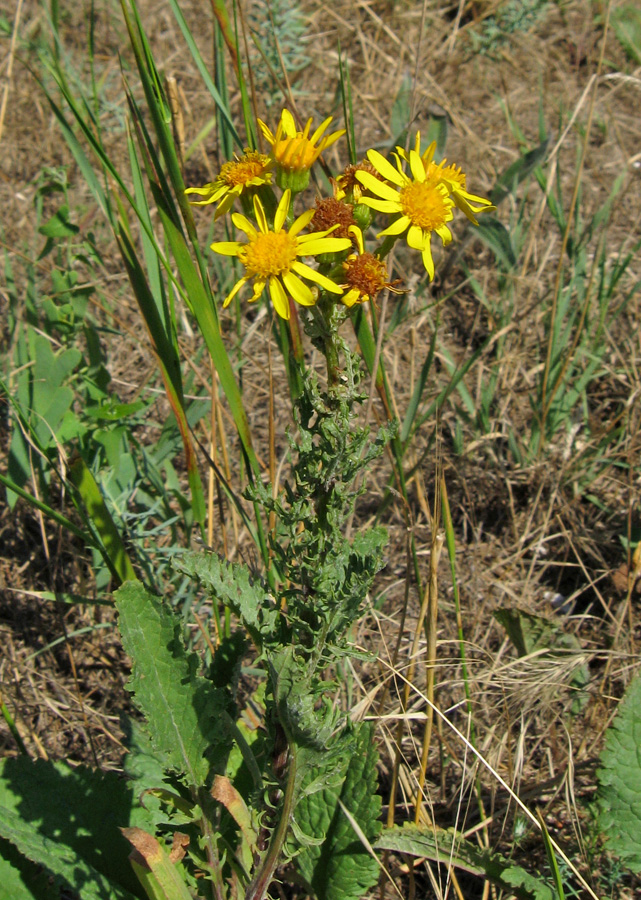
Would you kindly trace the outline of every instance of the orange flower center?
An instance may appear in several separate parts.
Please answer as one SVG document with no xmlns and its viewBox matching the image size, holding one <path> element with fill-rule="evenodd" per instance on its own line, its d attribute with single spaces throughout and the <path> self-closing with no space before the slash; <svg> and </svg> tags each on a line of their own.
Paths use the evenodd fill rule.
<svg viewBox="0 0 641 900">
<path fill-rule="evenodd" d="M 400 190 L 400 202 L 403 213 L 408 217 L 413 224 L 424 230 L 431 231 L 435 230 L 451 218 L 450 213 L 452 202 L 448 200 L 446 191 L 435 184 L 428 182 L 413 181 Z"/>
<path fill-rule="evenodd" d="M 230 186 L 243 185 L 250 183 L 255 179 L 264 175 L 265 170 L 268 159 L 265 155 L 253 151 L 249 153 L 242 159 L 225 163 L 220 172 L 219 179 Z"/>
<path fill-rule="evenodd" d="M 387 281 L 388 275 L 385 263 L 366 252 L 360 255 L 349 258 L 343 263 L 345 271 L 345 281 L 353 288 L 357 288 L 361 294 L 373 297 L 382 289 L 389 286 Z"/>
<path fill-rule="evenodd" d="M 268 232 L 259 234 L 247 244 L 241 247 L 238 253 L 239 258 L 249 274 L 265 278 L 274 275 L 280 275 L 289 271 L 297 256 L 297 239 L 286 232 Z"/>
</svg>

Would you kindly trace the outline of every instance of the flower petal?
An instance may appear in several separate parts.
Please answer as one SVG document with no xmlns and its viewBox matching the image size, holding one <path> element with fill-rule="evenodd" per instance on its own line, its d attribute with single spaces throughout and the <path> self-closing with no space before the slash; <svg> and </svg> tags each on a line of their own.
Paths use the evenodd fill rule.
<svg viewBox="0 0 641 900">
<path fill-rule="evenodd" d="M 273 306 L 279 316 L 287 321 L 290 317 L 289 304 L 287 296 L 281 283 L 276 276 L 270 276 L 269 281 L 269 291 Z"/>
<path fill-rule="evenodd" d="M 420 182 L 424 182 L 426 179 L 426 175 L 425 168 L 420 156 L 414 150 L 410 150 L 409 157 L 410 168 L 415 181 Z"/>
<path fill-rule="evenodd" d="M 333 293 L 341 293 L 342 289 L 334 282 L 326 276 L 321 274 L 316 270 L 305 264 L 296 260 L 291 266 L 291 270 L 305 278 L 318 284 L 325 289 Z"/>
<path fill-rule="evenodd" d="M 289 231 L 290 236 L 295 236 L 310 223 L 315 214 L 315 210 L 311 209 L 301 214 L 294 222 Z"/>
<path fill-rule="evenodd" d="M 239 242 L 215 242 L 210 245 L 210 249 L 215 252 L 223 255 L 232 256 L 237 256 L 239 249 L 243 244 Z"/>
<path fill-rule="evenodd" d="M 297 275 L 290 271 L 283 274 L 283 281 L 286 288 L 296 302 L 303 306 L 311 306 L 315 304 L 316 300 L 312 291 Z"/>
<path fill-rule="evenodd" d="M 253 285 L 253 294 L 251 298 L 247 301 L 251 303 L 258 300 L 261 296 L 264 290 L 266 279 L 264 278 L 256 278 Z"/>
<path fill-rule="evenodd" d="M 253 205 L 255 217 L 260 230 L 264 235 L 270 230 L 268 225 L 263 206 L 258 196 L 256 194 L 253 199 Z"/>
<path fill-rule="evenodd" d="M 291 197 L 291 190 L 286 188 L 279 202 L 274 218 L 274 231 L 279 232 L 281 231 L 286 220 L 289 209 Z"/>
<path fill-rule="evenodd" d="M 397 169 L 393 167 L 391 163 L 376 150 L 372 149 L 367 151 L 367 157 L 378 172 L 386 179 L 399 186 L 404 186 L 407 182 L 407 177 Z"/>
<path fill-rule="evenodd" d="M 292 113 L 288 109 L 283 109 L 281 116 L 282 131 L 286 137 L 291 138 L 297 134 L 297 127 Z"/>
<path fill-rule="evenodd" d="M 346 133 L 346 129 L 342 129 L 324 138 L 321 143 L 321 148 L 323 151 L 332 145 L 338 140 Z"/>
<path fill-rule="evenodd" d="M 255 238 L 257 235 L 256 227 L 243 215 L 239 213 L 233 213 L 231 217 L 233 222 L 236 227 L 244 232 L 251 239 Z"/>
<path fill-rule="evenodd" d="M 436 229 L 436 233 L 441 237 L 444 247 L 452 241 L 452 234 L 449 228 L 445 225 L 441 225 Z"/>
<path fill-rule="evenodd" d="M 258 124 L 266 140 L 272 145 L 275 141 L 275 136 L 266 124 L 261 120 L 257 119 Z"/>
<path fill-rule="evenodd" d="M 223 304 L 223 308 L 225 308 L 229 305 L 231 301 L 247 282 L 250 280 L 251 276 L 247 275 L 239 280 L 234 286 L 232 290 L 229 294 L 225 300 Z"/>
<path fill-rule="evenodd" d="M 350 225 L 347 232 L 354 236 L 360 254 L 364 254 L 364 244 L 363 233 L 361 229 L 358 225 Z"/>
<path fill-rule="evenodd" d="M 399 191 L 381 181 L 369 172 L 358 170 L 355 176 L 362 185 L 377 195 L 387 200 L 394 201 L 399 201 Z"/>
<path fill-rule="evenodd" d="M 429 238 L 422 253 L 422 257 L 424 266 L 429 276 L 430 280 L 433 280 L 434 276 L 434 264 L 431 251 L 431 246 Z"/>
<path fill-rule="evenodd" d="M 334 117 L 330 116 L 323 121 L 318 127 L 309 139 L 310 143 L 315 144 L 317 141 L 330 125 L 333 118 Z"/>
<path fill-rule="evenodd" d="M 380 232 L 377 237 L 392 235 L 401 235 L 411 224 L 411 220 L 406 215 L 401 215 L 398 219 L 391 223 L 388 228 Z"/>
<path fill-rule="evenodd" d="M 375 210 L 386 213 L 399 213 L 403 210 L 399 201 L 383 200 L 366 197 L 361 197 L 361 203 Z"/>
<path fill-rule="evenodd" d="M 346 306 L 351 307 L 357 303 L 361 295 L 359 290 L 357 288 L 353 288 L 341 297 L 341 300 Z"/>
<path fill-rule="evenodd" d="M 353 242 L 348 238 L 340 238 L 324 237 L 318 238 L 315 234 L 311 234 L 298 239 L 297 256 L 313 256 L 322 253 L 330 253 L 339 252 L 351 248 Z"/>
<path fill-rule="evenodd" d="M 422 252 L 424 250 L 425 244 L 429 239 L 429 231 L 423 231 L 419 226 L 412 224 L 409 229 L 406 240 L 409 247 Z"/>
</svg>

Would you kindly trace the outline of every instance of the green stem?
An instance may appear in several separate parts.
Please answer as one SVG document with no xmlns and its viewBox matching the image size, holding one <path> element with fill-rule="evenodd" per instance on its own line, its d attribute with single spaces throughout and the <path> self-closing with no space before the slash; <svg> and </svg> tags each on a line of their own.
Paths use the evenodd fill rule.
<svg viewBox="0 0 641 900">
<path fill-rule="evenodd" d="M 297 773 L 298 769 L 296 755 L 290 752 L 287 781 L 279 823 L 270 843 L 268 850 L 255 877 L 249 886 L 244 900 L 264 900 L 281 857 L 281 851 L 287 835 L 294 807 L 296 793 Z"/>
</svg>

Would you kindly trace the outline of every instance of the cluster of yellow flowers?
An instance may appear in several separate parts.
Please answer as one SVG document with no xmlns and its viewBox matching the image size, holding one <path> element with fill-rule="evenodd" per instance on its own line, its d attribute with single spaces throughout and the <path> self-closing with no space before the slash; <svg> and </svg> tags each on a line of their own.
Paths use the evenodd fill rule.
<svg viewBox="0 0 641 900">
<path fill-rule="evenodd" d="M 389 283 L 387 268 L 381 256 L 365 251 L 362 227 L 368 227 L 372 210 L 389 215 L 390 223 L 376 238 L 405 237 L 409 247 L 421 253 L 424 266 L 431 280 L 435 273 L 430 240 L 435 232 L 446 246 L 453 238 L 447 223 L 452 220 L 455 206 L 477 225 L 476 215 L 493 208 L 490 201 L 466 191 L 466 176 L 457 166 L 434 162 L 435 142 L 420 154 L 420 133 L 416 134 L 414 149 L 395 148 L 394 165 L 374 149 L 367 151 L 367 160 L 356 166 L 349 166 L 334 182 L 334 197 L 317 202 L 317 208 L 306 211 L 288 226 L 292 196 L 307 188 L 311 168 L 323 151 L 345 134 L 344 129 L 325 135 L 332 121 L 330 116 L 312 133 L 312 118 L 299 130 L 292 114 L 284 109 L 275 134 L 259 119 L 259 126 L 271 149 L 269 156 L 250 149 L 223 166 L 215 181 L 202 187 L 188 188 L 186 193 L 201 197 L 193 205 L 216 204 L 215 219 L 228 212 L 237 199 L 251 196 L 255 225 L 244 214 L 232 213 L 233 224 L 247 236 L 245 241 L 214 242 L 210 247 L 214 252 L 238 258 L 245 271 L 223 303 L 225 307 L 248 282 L 253 281 L 251 302 L 258 300 L 267 286 L 275 311 L 286 320 L 290 314 L 289 297 L 304 307 L 314 305 L 319 292 L 305 282 L 310 282 L 339 297 L 347 307 L 373 299 L 383 289 L 399 292 L 397 282 Z M 343 259 L 339 277 L 330 278 L 300 259 L 327 254 L 342 254 L 353 251 Z M 272 179 L 283 192 L 271 223 L 259 194 L 266 187 L 273 197 Z M 300 234 L 311 224 L 319 230 Z"/>
</svg>

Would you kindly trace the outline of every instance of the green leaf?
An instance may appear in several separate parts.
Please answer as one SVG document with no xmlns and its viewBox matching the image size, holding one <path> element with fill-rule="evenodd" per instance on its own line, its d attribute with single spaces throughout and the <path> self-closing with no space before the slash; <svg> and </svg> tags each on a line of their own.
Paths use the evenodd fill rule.
<svg viewBox="0 0 641 900">
<path fill-rule="evenodd" d="M 433 861 L 448 864 L 488 880 L 521 900 L 555 900 L 552 888 L 539 878 L 491 851 L 483 850 L 467 841 L 453 829 L 425 828 L 410 824 L 385 829 L 374 845 L 375 849 L 428 858 Z"/>
<path fill-rule="evenodd" d="M 42 865 L 61 881 L 86 900 L 134 900 L 136 895 L 109 881 L 102 873 L 92 867 L 73 849 L 57 840 L 53 840 L 42 835 L 29 823 L 24 821 L 21 816 L 13 812 L 2 810 L 0 818 L 0 835 L 10 841 L 29 859 Z M 128 864 L 126 854 L 123 858 L 123 870 Z"/>
<path fill-rule="evenodd" d="M 597 795 L 598 823 L 600 831 L 606 839 L 606 848 L 616 856 L 634 873 L 641 874 L 641 676 L 637 676 L 628 688 L 610 728 L 606 731 L 605 746 L 600 758 L 602 767 L 597 772 L 599 786 Z"/>
<path fill-rule="evenodd" d="M 252 639 L 258 646 L 262 646 L 265 638 L 273 636 L 277 628 L 280 617 L 280 613 L 263 583 L 253 578 L 249 569 L 244 564 L 231 564 L 219 558 L 215 553 L 203 552 L 193 552 L 184 554 L 175 560 L 174 565 L 180 571 L 195 578 L 211 590 L 216 599 L 232 609 L 242 620 Z"/>
<path fill-rule="evenodd" d="M 73 769 L 61 762 L 33 761 L 25 756 L 0 762 L 0 834 L 29 859 L 44 866 L 85 898 L 129 898 L 140 895 L 138 883 L 128 863 L 129 847 L 118 828 L 134 823 L 147 824 L 147 813 L 136 802 L 129 786 L 114 773 L 100 773 L 81 766 Z"/>
<path fill-rule="evenodd" d="M 99 535 L 105 551 L 104 557 L 110 568 L 121 584 L 130 579 L 135 579 L 136 575 L 117 527 L 111 515 L 100 490 L 91 471 L 82 458 L 78 458 L 69 468 L 69 478 L 76 488 L 89 518 L 93 526 Z"/>
<path fill-rule="evenodd" d="M 80 231 L 79 227 L 71 222 L 69 218 L 69 208 L 65 203 L 57 211 L 46 223 L 38 228 L 38 232 L 49 238 L 61 238 L 75 235 Z"/>
<path fill-rule="evenodd" d="M 546 154 L 550 138 L 546 138 L 543 142 L 532 150 L 527 152 L 506 169 L 498 178 L 490 194 L 490 201 L 496 206 L 511 193 L 515 193 L 516 189 L 543 160 Z"/>
<path fill-rule="evenodd" d="M 20 854 L 14 846 L 7 841 L 0 839 L 0 900 L 60 900 L 60 889 L 51 883 L 47 873 L 39 866 Z"/>
<path fill-rule="evenodd" d="M 135 696 L 136 703 L 146 716 L 154 750 L 163 755 L 166 766 L 184 774 L 187 783 L 193 790 L 201 787 L 207 779 L 211 763 L 204 757 L 208 751 L 216 754 L 216 770 L 222 770 L 228 737 L 222 722 L 222 714 L 225 707 L 225 695 L 204 678 L 197 675 L 198 659 L 195 654 L 187 654 L 180 634 L 181 628 L 180 620 L 176 613 L 138 582 L 129 581 L 115 593 L 116 606 L 120 615 L 119 622 L 124 648 L 133 660 L 133 671 L 129 685 Z"/>
<path fill-rule="evenodd" d="M 502 223 L 492 216 L 486 215 L 479 219 L 479 224 L 473 233 L 493 251 L 497 261 L 505 271 L 510 271 L 516 266 L 517 260 L 510 234 Z"/>
<path fill-rule="evenodd" d="M 378 754 L 373 740 L 372 727 L 364 723 L 358 729 L 348 757 L 344 778 L 335 786 L 328 786 L 311 793 L 303 791 L 303 796 L 297 805 L 294 814 L 297 825 L 302 832 L 315 838 L 324 838 L 321 844 L 314 843 L 303 848 L 296 858 L 296 864 L 319 900 L 358 900 L 378 881 L 379 865 L 362 844 L 339 804 L 339 799 L 356 822 L 367 839 L 372 843 L 379 834 L 381 800 L 377 793 L 376 765 Z M 319 772 L 312 769 L 311 777 L 316 781 Z"/>
</svg>

